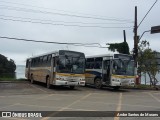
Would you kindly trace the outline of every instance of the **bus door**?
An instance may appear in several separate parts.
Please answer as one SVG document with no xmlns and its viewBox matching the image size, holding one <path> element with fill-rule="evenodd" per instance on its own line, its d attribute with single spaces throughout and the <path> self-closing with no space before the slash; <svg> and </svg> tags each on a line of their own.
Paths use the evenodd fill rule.
<svg viewBox="0 0 160 120">
<path fill-rule="evenodd" d="M 111 61 L 110 60 L 107 60 L 103 61 L 103 67 L 102 74 L 103 82 L 105 82 L 108 86 L 110 83 L 110 79 L 111 75 L 110 77 L 111 73 L 110 74 L 111 70 Z"/>
<path fill-rule="evenodd" d="M 56 70 L 55 63 L 55 57 L 52 57 L 51 60 L 51 81 L 53 81 L 55 80 L 55 74 Z M 54 82 L 52 82 L 52 83 L 53 83 Z"/>
</svg>

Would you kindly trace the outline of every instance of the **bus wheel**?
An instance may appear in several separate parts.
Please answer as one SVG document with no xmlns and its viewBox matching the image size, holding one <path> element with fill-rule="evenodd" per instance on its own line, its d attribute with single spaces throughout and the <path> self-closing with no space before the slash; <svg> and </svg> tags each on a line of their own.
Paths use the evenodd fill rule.
<svg viewBox="0 0 160 120">
<path fill-rule="evenodd" d="M 112 88 L 114 88 L 114 90 L 119 90 L 120 88 L 120 86 L 116 86 Z"/>
<path fill-rule="evenodd" d="M 76 86 L 69 86 L 69 88 L 73 90 L 75 87 Z"/>
<path fill-rule="evenodd" d="M 95 83 L 95 88 L 99 89 L 102 88 L 102 83 L 100 78 L 96 78 L 95 82 L 94 85 Z"/>
<path fill-rule="evenodd" d="M 34 83 L 33 75 L 32 74 L 30 78 L 31 80 L 31 84 L 35 84 Z"/>
<path fill-rule="evenodd" d="M 46 86 L 49 90 L 51 87 L 50 82 L 50 78 L 48 76 L 46 79 Z"/>
</svg>

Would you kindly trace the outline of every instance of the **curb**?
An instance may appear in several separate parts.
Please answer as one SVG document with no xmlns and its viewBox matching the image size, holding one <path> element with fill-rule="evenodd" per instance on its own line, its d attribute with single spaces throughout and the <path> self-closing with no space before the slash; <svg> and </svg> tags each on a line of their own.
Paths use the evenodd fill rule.
<svg viewBox="0 0 160 120">
<path fill-rule="evenodd" d="M 160 90 L 160 87 L 158 86 L 155 88 L 123 88 L 121 89 L 126 89 L 139 90 Z"/>
</svg>

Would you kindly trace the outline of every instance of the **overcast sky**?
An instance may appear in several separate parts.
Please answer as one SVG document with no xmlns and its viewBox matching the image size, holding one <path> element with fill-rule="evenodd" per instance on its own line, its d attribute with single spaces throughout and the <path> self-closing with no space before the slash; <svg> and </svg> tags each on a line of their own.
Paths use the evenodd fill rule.
<svg viewBox="0 0 160 120">
<path fill-rule="evenodd" d="M 105 43 L 112 43 L 123 42 L 123 30 L 126 30 L 127 41 L 131 51 L 133 48 L 133 35 L 134 17 L 135 5 L 138 9 L 138 24 L 156 0 L 4 0 L 0 0 L 0 36 L 37 40 L 41 41 L 62 42 L 68 43 L 72 42 L 76 43 L 100 43 L 102 47 L 107 47 Z M 101 54 L 110 53 L 107 48 L 89 47 L 76 46 L 51 44 L 39 43 L 28 42 L 5 39 L 0 38 L 0 54 L 2 54 L 9 58 L 13 59 L 17 65 L 24 65 L 26 58 L 44 53 L 62 49 L 69 50 L 73 50 L 83 52 L 87 55 L 94 55 Z M 160 25 L 160 1 L 158 1 L 142 23 L 138 29 L 138 34 L 141 35 L 145 30 L 150 30 L 151 26 L 155 26 Z M 160 51 L 160 34 L 155 34 L 145 33 L 142 39 L 150 42 L 152 48 L 157 51 Z"/>
</svg>

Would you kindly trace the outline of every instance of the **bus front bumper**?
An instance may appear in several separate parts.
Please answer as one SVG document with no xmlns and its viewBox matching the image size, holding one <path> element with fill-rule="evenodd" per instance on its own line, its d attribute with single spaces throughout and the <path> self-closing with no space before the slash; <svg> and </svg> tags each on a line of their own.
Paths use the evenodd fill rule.
<svg viewBox="0 0 160 120">
<path fill-rule="evenodd" d="M 125 83 L 121 82 L 113 82 L 112 80 L 112 86 L 134 86 L 136 84 L 133 82 L 129 82 Z"/>
<path fill-rule="evenodd" d="M 55 85 L 59 85 L 62 86 L 60 85 L 65 86 L 85 86 L 85 81 L 68 81 L 60 80 L 56 80 L 55 83 Z"/>
</svg>

